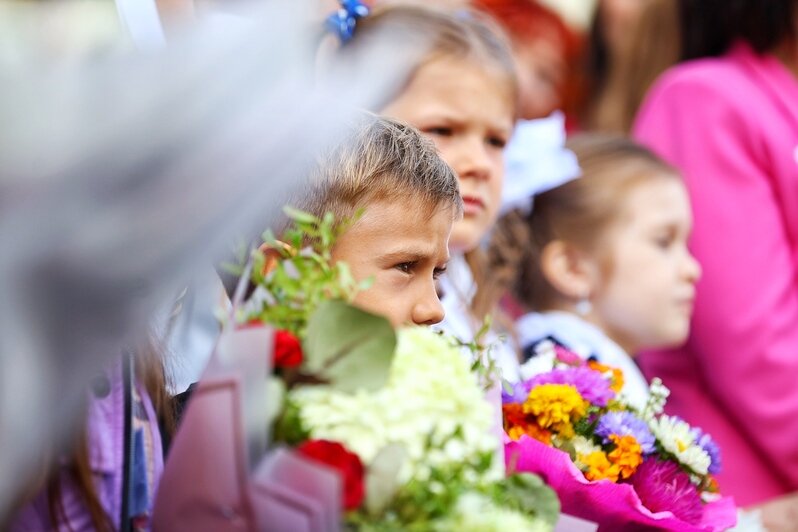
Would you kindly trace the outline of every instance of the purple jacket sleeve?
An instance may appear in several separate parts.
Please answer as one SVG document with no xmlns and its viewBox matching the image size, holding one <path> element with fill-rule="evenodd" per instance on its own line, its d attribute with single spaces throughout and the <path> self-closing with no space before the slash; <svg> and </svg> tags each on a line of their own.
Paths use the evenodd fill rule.
<svg viewBox="0 0 798 532">
<path fill-rule="evenodd" d="M 757 90 L 754 81 L 725 78 L 723 71 L 703 71 L 698 67 L 683 75 L 668 75 L 653 89 L 639 115 L 635 128 L 635 136 L 682 171 L 691 195 L 695 219 L 691 248 L 703 268 L 703 278 L 699 281 L 693 327 L 687 350 L 698 364 L 708 392 L 791 488 L 798 488 L 798 317 L 798 255 L 791 240 L 789 222 L 796 214 L 784 210 L 793 204 L 780 199 L 778 181 L 785 176 L 774 175 L 772 144 L 788 125 L 768 123 L 758 108 L 767 97 Z"/>
</svg>

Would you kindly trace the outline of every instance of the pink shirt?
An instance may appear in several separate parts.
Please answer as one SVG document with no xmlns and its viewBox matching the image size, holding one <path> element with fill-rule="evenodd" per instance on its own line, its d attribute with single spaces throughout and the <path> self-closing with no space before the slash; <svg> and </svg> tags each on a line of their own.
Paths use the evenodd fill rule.
<svg viewBox="0 0 798 532">
<path fill-rule="evenodd" d="M 683 171 L 696 219 L 690 246 L 705 271 L 699 283 L 691 336 L 683 349 L 646 354 L 639 359 L 647 377 L 658 376 L 672 389 L 669 410 L 711 433 L 722 448 L 724 470 L 718 477 L 721 489 L 745 506 L 798 489 L 798 80 L 774 57 L 757 55 L 742 42 L 721 58 L 696 60 L 676 66 L 663 75 L 650 92 L 637 118 L 633 135 Z"/>
</svg>

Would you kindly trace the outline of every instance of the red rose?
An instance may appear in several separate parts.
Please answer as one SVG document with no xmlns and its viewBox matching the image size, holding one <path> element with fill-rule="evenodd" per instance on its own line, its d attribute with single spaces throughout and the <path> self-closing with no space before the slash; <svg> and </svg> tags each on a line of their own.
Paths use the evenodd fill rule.
<svg viewBox="0 0 798 532">
<path fill-rule="evenodd" d="M 291 368 L 299 366 L 303 359 L 300 341 L 293 335 L 287 331 L 277 330 L 274 336 L 274 345 L 273 364 L 275 368 Z"/>
<path fill-rule="evenodd" d="M 358 456 L 350 452 L 340 443 L 326 440 L 309 440 L 300 445 L 297 449 L 299 453 L 313 460 L 327 465 L 339 471 L 343 477 L 344 485 L 344 509 L 349 510 L 355 510 L 360 506 L 364 498 L 364 468 Z"/>
</svg>

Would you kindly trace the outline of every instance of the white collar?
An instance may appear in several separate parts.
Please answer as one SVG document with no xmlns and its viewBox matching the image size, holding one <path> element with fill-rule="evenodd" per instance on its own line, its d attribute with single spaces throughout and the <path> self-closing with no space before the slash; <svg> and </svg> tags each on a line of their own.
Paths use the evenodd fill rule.
<svg viewBox="0 0 798 532">
<path fill-rule="evenodd" d="M 625 383 L 623 392 L 629 402 L 639 408 L 643 407 L 648 397 L 648 385 L 642 373 L 629 354 L 605 334 L 601 329 L 572 313 L 559 311 L 553 311 L 542 313 L 528 313 L 517 320 L 516 325 L 522 348 L 551 337 L 584 359 L 594 355 L 601 363 L 619 368 L 623 371 Z M 548 370 L 539 366 L 533 357 L 529 364 L 529 368 L 534 368 L 535 372 Z M 521 371 L 524 378 L 528 378 L 525 363 Z"/>
<path fill-rule="evenodd" d="M 446 273 L 441 279 L 440 284 L 443 292 L 442 303 L 445 313 L 444 321 L 436 327 L 464 341 L 471 341 L 481 326 L 471 313 L 470 305 L 477 288 L 470 269 L 463 255 L 459 254 L 451 257 Z M 496 362 L 505 379 L 514 382 L 518 380 L 518 362 L 515 348 L 509 340 L 501 342 L 495 333 L 490 331 L 486 338 L 489 343 L 493 343 L 492 357 Z"/>
<path fill-rule="evenodd" d="M 440 283 L 444 293 L 444 297 L 455 296 L 468 306 L 476 293 L 476 284 L 469 266 L 463 254 L 452 255 L 447 266 L 447 271 L 442 277 Z"/>
<path fill-rule="evenodd" d="M 578 354 L 584 359 L 594 355 L 600 358 L 602 354 L 612 353 L 614 359 L 619 353 L 628 356 L 620 346 L 606 336 L 601 329 L 572 313 L 561 311 L 552 311 L 542 313 L 534 312 L 526 314 L 517 320 L 516 324 L 521 345 L 525 347 L 538 342 L 550 336 Z"/>
<path fill-rule="evenodd" d="M 472 339 L 478 328 L 470 312 L 470 303 L 476 291 L 476 286 L 469 267 L 462 253 L 451 257 L 446 273 L 440 280 L 440 285 L 443 295 L 441 302 L 445 312 L 445 317 L 439 328 L 465 341 Z"/>
</svg>

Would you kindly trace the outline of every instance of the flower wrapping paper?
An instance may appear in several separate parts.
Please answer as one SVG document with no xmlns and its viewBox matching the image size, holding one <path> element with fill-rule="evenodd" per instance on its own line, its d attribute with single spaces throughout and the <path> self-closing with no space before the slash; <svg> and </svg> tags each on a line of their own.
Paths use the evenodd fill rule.
<svg viewBox="0 0 798 532">
<path fill-rule="evenodd" d="M 588 481 L 571 460 L 566 452 L 548 446 L 528 436 L 522 436 L 517 442 L 505 437 L 505 460 L 508 471 L 529 472 L 539 474 L 551 488 L 555 490 L 560 498 L 563 513 L 573 515 L 599 524 L 599 531 L 611 532 L 638 531 L 646 528 L 660 530 L 691 532 L 712 532 L 725 530 L 734 526 L 737 519 L 736 507 L 732 497 L 722 497 L 705 505 L 700 525 L 691 525 L 677 518 L 670 512 L 653 513 L 645 507 L 631 485 L 623 483 L 614 483 L 608 480 Z"/>
</svg>

